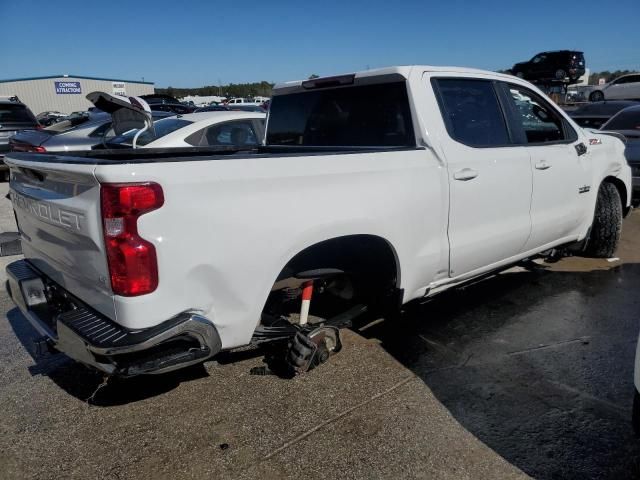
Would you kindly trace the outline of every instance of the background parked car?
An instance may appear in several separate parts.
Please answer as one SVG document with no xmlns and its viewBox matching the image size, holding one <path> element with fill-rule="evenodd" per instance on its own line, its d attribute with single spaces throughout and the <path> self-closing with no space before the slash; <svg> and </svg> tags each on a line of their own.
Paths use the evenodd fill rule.
<svg viewBox="0 0 640 480">
<path fill-rule="evenodd" d="M 257 112 L 266 112 L 266 109 L 259 105 L 254 105 L 247 104 L 243 105 L 228 105 L 228 109 L 231 111 L 236 111 Z"/>
<path fill-rule="evenodd" d="M 67 116 L 67 114 L 56 111 L 45 111 L 37 115 L 36 118 L 41 125 L 46 127 L 58 122 Z"/>
<path fill-rule="evenodd" d="M 568 83 L 576 83 L 578 78 L 585 74 L 585 61 L 583 52 L 567 50 L 541 52 L 534 56 L 531 60 L 515 64 L 511 70 L 512 74 L 519 77 L 533 82 L 556 81 L 564 81 L 568 78 Z"/>
<path fill-rule="evenodd" d="M 230 104 L 226 105 L 211 105 L 204 107 L 197 108 L 194 113 L 202 112 L 221 111 L 236 111 L 255 112 L 259 112 L 266 113 L 266 109 L 259 105 L 245 104 Z"/>
<path fill-rule="evenodd" d="M 639 103 L 634 101 L 603 101 L 586 104 L 579 107 L 572 111 L 568 112 L 572 119 L 579 125 L 584 128 L 591 128 L 598 129 L 617 113 L 626 108 L 632 106 L 639 105 Z"/>
<path fill-rule="evenodd" d="M 144 148 L 166 148 L 220 146 L 249 147 L 258 145 L 262 143 L 266 113 L 223 111 L 194 113 L 160 120 L 154 122 L 154 132 L 148 130 L 141 133 L 136 142 L 136 146 Z M 105 144 L 105 148 L 131 148 L 135 136 L 139 130 L 132 130 L 122 135 L 114 138 Z M 99 145 L 95 148 L 103 148 Z"/>
<path fill-rule="evenodd" d="M 111 115 L 100 111 L 93 111 L 82 115 L 70 116 L 66 119 L 47 128 L 37 131 L 21 131 L 10 140 L 10 150 L 15 151 L 44 153 L 46 152 L 60 152 L 89 150 L 93 147 L 114 136 L 111 126 Z M 175 115 L 173 113 L 161 112 L 152 112 L 153 119 L 160 119 Z"/>
<path fill-rule="evenodd" d="M 9 144 L 9 140 L 17 131 L 27 129 L 35 129 L 42 128 L 34 115 L 27 106 L 22 103 L 15 97 L 10 97 L 13 99 L 0 99 L 0 178 L 4 179 L 8 179 L 9 169 L 3 162 L 4 154 L 10 150 Z"/>
<path fill-rule="evenodd" d="M 640 74 L 635 74 L 623 75 L 601 86 L 597 86 L 589 95 L 589 100 L 593 102 L 605 100 L 620 99 L 630 100 L 635 99 L 640 100 Z"/>
<path fill-rule="evenodd" d="M 208 106 L 202 107 L 196 108 L 196 109 L 193 113 L 207 112 L 222 111 L 227 111 L 231 110 L 226 106 L 222 105 L 210 105 Z"/>
<path fill-rule="evenodd" d="M 192 113 L 195 109 L 195 107 L 190 105 L 185 105 L 172 96 L 164 94 L 151 94 L 139 96 L 142 98 L 148 103 L 151 110 L 154 111 L 158 111 L 171 112 L 175 114 L 183 114 Z"/>
<path fill-rule="evenodd" d="M 632 170 L 633 182 L 633 192 L 634 204 L 640 202 L 640 104 L 622 109 L 602 126 L 600 130 L 616 132 L 624 136 L 626 143 L 625 155 Z"/>
</svg>

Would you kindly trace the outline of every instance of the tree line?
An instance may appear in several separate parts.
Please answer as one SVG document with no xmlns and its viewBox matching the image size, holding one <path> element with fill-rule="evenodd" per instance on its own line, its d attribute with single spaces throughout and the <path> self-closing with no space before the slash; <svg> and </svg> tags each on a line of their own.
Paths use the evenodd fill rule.
<svg viewBox="0 0 640 480">
<path fill-rule="evenodd" d="M 274 84 L 266 81 L 237 84 L 232 83 L 225 85 L 214 85 L 192 88 L 179 88 L 170 86 L 166 88 L 156 88 L 155 92 L 174 96 L 172 97 L 180 98 L 191 95 L 207 96 L 238 97 L 246 97 L 263 96 L 270 97 Z"/>
<path fill-rule="evenodd" d="M 179 88 L 170 86 L 166 88 L 155 88 L 156 92 L 170 95 L 179 98 L 191 95 L 207 96 L 238 97 L 248 97 L 261 96 L 270 97 L 274 83 L 266 81 L 259 82 L 221 85 L 214 85 L 192 88 Z M 620 70 L 610 71 L 606 70 L 601 72 L 594 72 L 590 74 L 589 81 L 589 85 L 597 85 L 600 78 L 604 78 L 606 82 L 623 75 L 639 72 L 628 70 Z M 498 73 L 509 73 L 509 70 L 499 70 Z M 308 78 L 317 78 L 319 75 L 313 74 Z"/>
<path fill-rule="evenodd" d="M 229 98 L 234 97 L 248 97 L 261 96 L 270 97 L 274 83 L 263 81 L 258 82 L 237 84 L 232 83 L 225 85 L 214 85 L 191 88 L 177 88 L 170 86 L 166 88 L 155 88 L 156 93 L 166 94 L 178 98 L 182 98 L 186 96 L 220 96 Z M 310 79 L 319 78 L 319 75 L 313 73 L 308 78 Z"/>
</svg>

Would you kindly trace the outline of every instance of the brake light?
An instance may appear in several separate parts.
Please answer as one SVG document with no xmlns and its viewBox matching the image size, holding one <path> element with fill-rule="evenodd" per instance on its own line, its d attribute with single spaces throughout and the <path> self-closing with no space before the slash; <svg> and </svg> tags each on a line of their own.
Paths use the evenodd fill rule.
<svg viewBox="0 0 640 480">
<path fill-rule="evenodd" d="M 158 287 L 158 273 L 156 252 L 153 244 L 139 236 L 137 226 L 138 217 L 161 207 L 164 202 L 162 187 L 156 183 L 123 183 L 121 184 L 101 184 L 101 206 L 104 237 L 112 289 L 115 294 L 123 296 L 137 296 L 153 292 Z"/>
<path fill-rule="evenodd" d="M 10 150 L 16 152 L 27 152 L 42 153 L 46 153 L 46 148 L 41 146 L 36 146 L 24 143 L 10 141 Z"/>
</svg>

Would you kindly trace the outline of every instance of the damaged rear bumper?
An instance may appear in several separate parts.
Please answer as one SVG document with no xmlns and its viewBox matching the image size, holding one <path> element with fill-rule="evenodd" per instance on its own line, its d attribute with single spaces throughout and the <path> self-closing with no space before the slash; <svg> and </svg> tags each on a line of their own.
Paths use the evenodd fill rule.
<svg viewBox="0 0 640 480">
<path fill-rule="evenodd" d="M 213 323 L 203 316 L 192 312 L 184 312 L 154 327 L 141 330 L 129 330 L 98 313 L 37 271 L 27 260 L 20 260 L 7 266 L 7 291 L 14 302 L 37 331 L 57 350 L 78 361 L 111 375 L 126 376 L 166 372 L 201 362 L 217 354 L 221 349 L 221 340 Z"/>
</svg>

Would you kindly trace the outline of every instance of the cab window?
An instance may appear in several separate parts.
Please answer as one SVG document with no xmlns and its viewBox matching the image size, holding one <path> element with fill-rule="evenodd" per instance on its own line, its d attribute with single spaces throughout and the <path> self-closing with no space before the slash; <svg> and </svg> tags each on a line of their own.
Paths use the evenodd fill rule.
<svg viewBox="0 0 640 480">
<path fill-rule="evenodd" d="M 534 92 L 523 87 L 512 85 L 507 85 L 507 90 L 512 101 L 515 113 L 515 121 L 519 124 L 516 126 L 523 130 L 528 144 L 550 143 L 575 140 L 577 136 L 576 132 L 563 120 L 562 116 L 541 97 Z"/>
<path fill-rule="evenodd" d="M 449 135 L 455 140 L 466 145 L 476 147 L 504 146 L 511 143 L 505 120 L 492 81 L 477 79 L 447 78 L 432 80 L 437 90 L 440 108 L 446 124 Z"/>
</svg>

